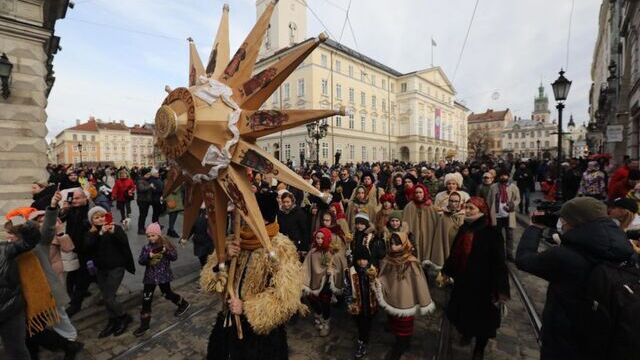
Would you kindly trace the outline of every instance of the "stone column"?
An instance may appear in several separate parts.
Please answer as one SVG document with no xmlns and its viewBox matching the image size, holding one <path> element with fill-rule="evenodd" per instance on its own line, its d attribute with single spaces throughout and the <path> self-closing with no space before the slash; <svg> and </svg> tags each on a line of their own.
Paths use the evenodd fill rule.
<svg viewBox="0 0 640 360">
<path fill-rule="evenodd" d="M 54 80 L 50 64 L 58 45 L 58 38 L 53 35 L 53 26 L 58 18 L 64 17 L 69 1 L 43 0 L 39 1 L 15 0 L 0 0 L 0 52 L 6 53 L 13 66 L 10 88 L 11 93 L 7 100 L 0 96 L 0 214 L 4 214 L 10 209 L 21 206 L 28 206 L 31 202 L 30 188 L 32 183 L 46 178 L 47 150 L 45 139 L 47 129 L 45 124 L 47 117 L 45 110 L 48 95 Z"/>
</svg>

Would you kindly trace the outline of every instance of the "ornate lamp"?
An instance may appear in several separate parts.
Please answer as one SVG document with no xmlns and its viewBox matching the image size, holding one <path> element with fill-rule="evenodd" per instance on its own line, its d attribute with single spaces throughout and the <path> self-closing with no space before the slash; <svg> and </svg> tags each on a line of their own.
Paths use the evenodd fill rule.
<svg viewBox="0 0 640 360">
<path fill-rule="evenodd" d="M 2 53 L 0 57 L 0 78 L 2 90 L 2 95 L 5 100 L 10 96 L 10 91 L 9 86 L 11 78 L 12 71 L 13 65 L 7 57 L 6 53 Z"/>
</svg>

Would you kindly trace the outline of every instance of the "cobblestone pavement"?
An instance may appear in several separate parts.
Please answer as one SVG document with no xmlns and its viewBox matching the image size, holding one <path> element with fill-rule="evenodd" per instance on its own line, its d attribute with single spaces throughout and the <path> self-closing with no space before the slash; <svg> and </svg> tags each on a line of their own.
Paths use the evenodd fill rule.
<svg viewBox="0 0 640 360">
<path fill-rule="evenodd" d="M 120 290 L 121 298 L 128 299 L 126 303 L 129 312 L 135 319 L 128 332 L 119 337 L 97 338 L 98 333 L 106 323 L 104 312 L 94 301 L 89 303 L 84 315 L 80 313 L 74 320 L 80 334 L 79 340 L 85 343 L 85 349 L 77 358 L 81 360 L 86 359 L 106 360 L 111 359 L 199 359 L 204 357 L 209 334 L 220 306 L 219 298 L 199 292 L 195 281 L 197 264 L 193 264 L 190 249 L 181 249 L 180 253 L 185 260 L 174 268 L 180 280 L 176 281 L 176 291 L 186 297 L 193 304 L 187 314 L 180 318 L 173 317 L 175 306 L 163 298 L 157 289 L 155 295 L 151 328 L 144 337 L 136 338 L 131 333 L 137 327 L 140 305 L 139 292 L 134 284 L 135 278 L 129 280 L 130 286 Z M 325 338 L 319 337 L 312 325 L 310 317 L 299 319 L 287 326 L 291 360 L 352 359 L 355 348 L 356 326 L 346 313 L 343 306 L 333 306 L 332 311 L 332 334 Z M 509 314 L 504 320 L 495 340 L 490 341 L 485 359 L 539 359 L 539 349 L 529 319 L 515 288 L 511 286 L 511 299 L 508 303 Z M 402 358 L 407 360 L 420 359 L 433 359 L 437 352 L 445 293 L 439 289 L 433 289 L 432 294 L 438 306 L 436 313 L 428 317 L 417 318 L 411 350 Z M 394 340 L 392 335 L 385 331 L 386 316 L 379 312 L 374 322 L 368 358 L 372 360 L 382 359 Z M 546 289 L 544 281 L 527 274 L 516 271 L 541 315 Z M 458 347 L 459 336 L 452 328 L 452 359 L 470 359 L 472 346 Z M 129 231 L 132 248 L 140 245 L 146 240 Z M 60 359 L 62 354 L 43 351 L 41 359 Z M 514 237 L 517 242 L 523 229 L 518 227 Z M 143 272 L 139 269 L 137 277 Z"/>
</svg>

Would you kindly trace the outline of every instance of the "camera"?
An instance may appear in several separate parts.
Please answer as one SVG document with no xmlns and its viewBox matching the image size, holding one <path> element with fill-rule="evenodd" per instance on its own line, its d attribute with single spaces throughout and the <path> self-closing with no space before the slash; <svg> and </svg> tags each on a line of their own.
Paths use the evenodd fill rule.
<svg viewBox="0 0 640 360">
<path fill-rule="evenodd" d="M 559 218 L 558 213 L 562 206 L 562 202 L 558 201 L 553 202 L 551 201 L 540 201 L 536 209 L 536 214 L 531 216 L 531 221 L 536 224 L 542 225 L 551 228 L 555 228 Z"/>
</svg>

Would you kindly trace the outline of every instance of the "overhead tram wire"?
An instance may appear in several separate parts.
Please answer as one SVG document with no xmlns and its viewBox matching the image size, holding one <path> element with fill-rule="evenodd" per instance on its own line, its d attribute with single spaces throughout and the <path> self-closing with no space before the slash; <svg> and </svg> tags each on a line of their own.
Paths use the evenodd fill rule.
<svg viewBox="0 0 640 360">
<path fill-rule="evenodd" d="M 454 71 L 453 80 L 455 80 L 462 58 L 469 36 L 470 32 L 476 13 L 479 3 L 480 0 L 476 0 L 476 1 L 472 15 L 471 19 L 469 23 L 468 27 L 462 47 L 459 56 L 456 66 Z"/>
<path fill-rule="evenodd" d="M 340 34 L 340 38 L 339 36 L 338 42 L 341 42 L 347 22 L 349 19 L 349 13 L 351 5 L 352 0 L 349 0 L 348 6 L 345 12 L 345 18 Z"/>
<path fill-rule="evenodd" d="M 572 25 L 572 21 L 574 10 L 575 0 L 572 0 L 570 13 L 569 22 L 568 35 L 567 39 L 566 60 L 565 71 L 568 71 L 569 65 L 570 49 L 571 31 Z"/>
</svg>

